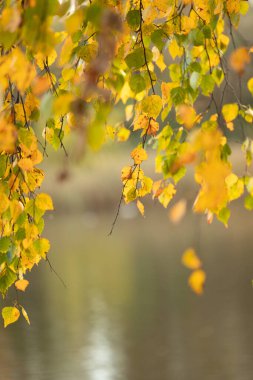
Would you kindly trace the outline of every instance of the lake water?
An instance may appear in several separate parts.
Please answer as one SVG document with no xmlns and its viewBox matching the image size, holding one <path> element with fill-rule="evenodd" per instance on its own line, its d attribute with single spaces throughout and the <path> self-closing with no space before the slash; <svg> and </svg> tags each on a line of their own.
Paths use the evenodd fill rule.
<svg viewBox="0 0 253 380">
<path fill-rule="evenodd" d="M 179 227 L 173 226 L 168 220 L 166 212 L 151 206 L 147 218 L 134 217 L 134 211 L 125 214 L 125 219 L 120 219 L 112 236 L 107 237 L 114 210 L 108 215 L 89 213 L 68 215 L 59 214 L 48 220 L 46 234 L 52 240 L 52 250 L 49 257 L 53 266 L 66 284 L 66 289 L 45 262 L 30 275 L 31 284 L 20 300 L 27 310 L 31 320 L 30 328 L 23 320 L 0 331 L 0 380 L 7 380 L 210 380 L 253 380 L 253 291 L 251 283 L 253 276 L 253 251 L 252 214 L 235 207 L 229 229 L 215 222 L 209 226 L 199 217 L 188 214 Z M 188 270 L 180 264 L 182 250 L 192 245 L 196 245 L 207 272 L 207 282 L 204 296 L 199 297 L 192 293 L 187 284 Z"/>
</svg>

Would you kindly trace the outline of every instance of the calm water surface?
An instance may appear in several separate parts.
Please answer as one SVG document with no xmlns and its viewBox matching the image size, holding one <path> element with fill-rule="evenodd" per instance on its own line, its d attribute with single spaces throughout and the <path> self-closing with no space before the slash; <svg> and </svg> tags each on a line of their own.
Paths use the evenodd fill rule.
<svg viewBox="0 0 253 380">
<path fill-rule="evenodd" d="M 139 218 L 120 220 L 112 238 L 105 237 L 110 225 L 111 217 L 93 214 L 73 215 L 60 215 L 48 220 L 46 234 L 52 241 L 51 262 L 66 284 L 66 290 L 45 262 L 30 276 L 31 282 L 30 288 L 20 301 L 30 314 L 31 328 L 23 321 L 0 331 L 0 380 L 7 380 L 210 380 L 253 380 L 253 290 L 251 284 L 253 276 L 253 250 L 252 215 L 235 209 L 229 230 L 217 223 L 209 226 L 199 218 L 187 215 L 180 227 L 174 227 L 167 221 L 166 212 L 151 211 L 145 221 Z M 187 286 L 188 271 L 180 264 L 181 252 L 193 244 L 197 246 L 207 272 L 207 284 L 204 296 L 198 297 L 191 293 Z"/>
</svg>

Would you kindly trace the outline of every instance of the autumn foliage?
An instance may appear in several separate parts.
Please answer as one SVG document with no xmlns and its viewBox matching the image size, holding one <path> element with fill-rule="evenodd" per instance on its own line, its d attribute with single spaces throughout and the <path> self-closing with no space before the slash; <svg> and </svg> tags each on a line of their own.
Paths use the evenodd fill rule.
<svg viewBox="0 0 253 380">
<path fill-rule="evenodd" d="M 253 78 L 249 79 L 247 88 L 241 88 L 242 79 L 250 64 L 252 48 L 235 44 L 235 37 L 241 16 L 246 14 L 249 6 L 247 1 L 237 0 L 132 0 L 76 1 L 74 7 L 71 1 L 43 0 L 23 0 L 9 1 L 1 0 L 0 5 L 0 78 L 1 100 L 0 128 L 0 292 L 4 298 L 10 286 L 24 292 L 29 283 L 24 276 L 42 260 L 47 260 L 50 243 L 42 234 L 44 226 L 43 217 L 46 211 L 53 210 L 53 203 L 49 195 L 38 191 L 44 179 L 44 172 L 38 167 L 47 153 L 47 146 L 66 151 L 64 140 L 69 133 L 77 133 L 83 144 L 95 150 L 108 140 L 123 142 L 135 135 L 139 135 L 139 142 L 129 154 L 133 163 L 122 168 L 122 201 L 135 202 L 141 214 L 145 212 L 142 198 L 149 194 L 166 208 L 177 191 L 177 184 L 184 176 L 189 165 L 194 167 L 194 175 L 199 191 L 193 206 L 194 212 L 206 214 L 209 222 L 215 217 L 227 226 L 230 215 L 229 204 L 245 194 L 245 207 L 253 210 L 253 180 L 248 169 L 252 161 L 253 145 L 244 132 L 242 146 L 245 156 L 245 172 L 239 176 L 234 173 L 229 158 L 231 153 L 229 137 L 238 129 L 253 123 L 253 109 L 244 102 L 243 92 L 253 93 Z M 184 253 L 182 261 L 192 272 L 189 278 L 189 284 L 197 294 L 202 294 L 205 277 L 201 262 L 192 248 Z M 16 321 L 21 313 L 29 323 L 26 312 L 16 299 L 13 305 L 6 305 L 2 311 L 5 326 Z M 154 180 L 145 174 L 142 164 L 149 156 L 148 146 L 156 151 L 155 166 L 160 179 Z M 178 223 L 185 210 L 184 200 L 170 210 L 171 218 Z M 111 112 L 118 107 L 125 111 L 121 123 L 112 123 Z M 227 92 L 232 100 L 226 104 Z"/>
</svg>

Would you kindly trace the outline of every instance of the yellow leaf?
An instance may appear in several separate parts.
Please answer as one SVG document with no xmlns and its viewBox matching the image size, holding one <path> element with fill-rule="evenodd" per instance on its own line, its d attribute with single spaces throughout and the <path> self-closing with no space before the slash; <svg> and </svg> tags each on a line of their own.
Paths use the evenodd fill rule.
<svg viewBox="0 0 253 380">
<path fill-rule="evenodd" d="M 8 8 L 4 8 L 2 11 L 1 20 L 1 26 L 4 31 L 8 32 L 13 33 L 17 30 L 19 26 L 21 21 L 20 12 L 19 12 L 17 7 L 13 6 L 15 7 Z"/>
<path fill-rule="evenodd" d="M 71 37 L 67 37 L 65 40 L 63 45 L 62 48 L 59 59 L 59 65 L 63 66 L 70 61 L 72 52 L 74 48 L 76 45 L 76 43 L 73 43 Z"/>
<path fill-rule="evenodd" d="M 181 57 L 183 54 L 183 48 L 178 45 L 176 40 L 175 38 L 170 42 L 169 47 L 169 51 L 172 58 L 175 59 L 177 57 Z"/>
<path fill-rule="evenodd" d="M 130 135 L 130 130 L 124 127 L 121 127 L 118 132 L 117 134 L 117 138 L 119 142 L 122 142 L 127 141 Z"/>
<path fill-rule="evenodd" d="M 24 209 L 24 208 L 23 204 L 19 201 L 17 200 L 13 200 L 10 204 L 10 209 L 11 215 L 13 222 L 16 222 L 17 219 Z"/>
<path fill-rule="evenodd" d="M 133 131 L 139 130 L 140 129 L 144 129 L 146 130 L 148 126 L 149 121 L 149 117 L 146 115 L 145 115 L 142 114 L 138 116 L 134 121 Z"/>
<path fill-rule="evenodd" d="M 35 59 L 38 66 L 42 71 L 44 68 L 44 63 L 48 64 L 47 65 L 47 66 L 51 66 L 55 61 L 57 57 L 57 54 L 55 50 L 52 50 L 49 55 L 45 55 L 43 52 L 39 52 L 35 55 Z"/>
<path fill-rule="evenodd" d="M 189 285 L 194 292 L 199 295 L 200 295 L 203 293 L 205 281 L 206 281 L 206 275 L 204 271 L 200 269 L 193 271 L 189 277 L 188 281 Z"/>
<path fill-rule="evenodd" d="M 194 249 L 190 248 L 183 253 L 182 260 L 183 265 L 190 269 L 196 269 L 200 268 L 202 264 L 196 253 Z"/>
<path fill-rule="evenodd" d="M 162 100 L 160 96 L 156 95 L 152 95 L 143 99 L 140 105 L 141 109 L 142 112 L 152 118 L 156 119 L 160 113 L 160 112 L 162 108 Z"/>
<path fill-rule="evenodd" d="M 226 126 L 230 131 L 234 131 L 234 123 L 232 122 L 228 122 L 227 121 Z"/>
<path fill-rule="evenodd" d="M 137 207 L 142 216 L 144 216 L 144 213 L 145 211 L 143 203 L 138 199 L 137 202 Z"/>
<path fill-rule="evenodd" d="M 0 193 L 0 214 L 4 213 L 8 208 L 10 204 L 10 202 L 6 194 L 2 193 Z"/>
<path fill-rule="evenodd" d="M 62 71 L 62 77 L 65 82 L 68 81 L 73 78 L 75 74 L 75 70 L 72 68 L 64 68 Z"/>
<path fill-rule="evenodd" d="M 229 164 L 217 158 L 207 162 L 203 162 L 197 167 L 195 175 L 195 179 L 197 183 L 201 184 L 201 188 L 194 204 L 194 212 L 205 212 L 207 209 L 215 213 L 219 212 L 223 207 L 225 207 L 228 201 L 228 192 L 227 187 L 225 181 L 226 177 L 231 173 L 231 169 Z"/>
<path fill-rule="evenodd" d="M 153 199 L 157 198 L 158 197 L 160 196 L 163 191 L 163 190 L 162 186 L 161 188 L 162 180 L 157 180 L 159 181 L 155 181 L 153 184 L 153 189 L 152 187 L 153 195 Z"/>
<path fill-rule="evenodd" d="M 20 315 L 20 311 L 15 307 L 4 307 L 2 310 L 2 315 L 4 322 L 4 327 L 6 327 L 10 324 L 14 323 L 15 322 L 19 319 Z"/>
<path fill-rule="evenodd" d="M 164 188 L 161 194 L 158 198 L 160 203 L 166 208 L 176 192 L 175 186 L 174 185 L 170 183 L 169 185 Z"/>
<path fill-rule="evenodd" d="M 18 166 L 24 171 L 32 171 L 33 169 L 33 161 L 29 158 L 23 158 L 18 161 Z"/>
<path fill-rule="evenodd" d="M 131 178 L 132 174 L 132 167 L 130 166 L 126 166 L 122 168 L 121 175 L 121 180 L 124 181 L 129 180 Z"/>
<path fill-rule="evenodd" d="M 134 161 L 134 163 L 138 165 L 142 163 L 145 160 L 147 160 L 148 156 L 146 151 L 142 148 L 141 147 L 137 147 L 131 152 L 131 156 Z"/>
<path fill-rule="evenodd" d="M 39 193 L 36 198 L 35 203 L 38 208 L 42 210 L 52 210 L 54 209 L 53 204 L 51 197 L 47 194 L 43 193 Z"/>
<path fill-rule="evenodd" d="M 239 109 L 238 104 L 234 103 L 232 104 L 227 104 L 223 105 L 222 109 L 222 113 L 224 118 L 227 123 L 232 122 L 238 115 Z"/>
<path fill-rule="evenodd" d="M 66 21 L 65 24 L 66 29 L 69 34 L 72 34 L 76 32 L 80 27 L 81 29 L 81 25 L 84 20 L 84 16 L 83 13 L 82 8 L 80 8 L 74 13 L 69 16 Z"/>
<path fill-rule="evenodd" d="M 24 292 L 29 284 L 29 281 L 24 279 L 22 280 L 17 280 L 15 283 L 15 287 L 19 290 Z"/>
<path fill-rule="evenodd" d="M 74 98 L 72 93 L 65 93 L 55 98 L 53 106 L 53 108 L 55 115 L 61 116 L 68 113 L 69 111 L 70 105 Z"/>
<path fill-rule="evenodd" d="M 30 321 L 28 315 L 26 311 L 22 306 L 21 308 L 22 314 L 29 325 L 30 325 Z"/>
<path fill-rule="evenodd" d="M 153 182 L 151 178 L 146 176 L 143 176 L 143 178 L 141 178 L 141 172 L 139 173 L 137 173 L 137 175 L 142 186 L 138 187 L 137 193 L 139 197 L 144 197 L 145 195 L 150 193 L 152 189 Z M 136 172 L 138 172 L 137 170 Z"/>
<path fill-rule="evenodd" d="M 183 200 L 178 201 L 175 205 L 170 208 L 169 213 L 169 219 L 175 224 L 179 223 L 182 219 L 184 216 L 186 211 L 186 207 L 187 203 L 185 199 L 181 199 Z"/>
<path fill-rule="evenodd" d="M 253 78 L 250 78 L 247 84 L 247 86 L 251 94 L 253 95 Z"/>
</svg>

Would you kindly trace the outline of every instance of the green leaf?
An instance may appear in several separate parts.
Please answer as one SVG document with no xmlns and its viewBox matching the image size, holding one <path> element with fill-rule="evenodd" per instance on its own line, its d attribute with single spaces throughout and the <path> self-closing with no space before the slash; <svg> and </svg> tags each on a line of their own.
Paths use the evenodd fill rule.
<svg viewBox="0 0 253 380">
<path fill-rule="evenodd" d="M 161 51 L 163 48 L 165 44 L 164 37 L 165 36 L 163 31 L 160 29 L 156 30 L 151 34 L 151 40 L 157 48 Z"/>
<path fill-rule="evenodd" d="M 190 38 L 194 46 L 203 46 L 205 42 L 205 38 L 203 32 L 201 30 L 197 29 L 190 31 Z"/>
<path fill-rule="evenodd" d="M 230 217 L 231 213 L 229 209 L 226 207 L 222 209 L 217 216 L 218 220 L 220 220 L 227 228 L 228 221 Z"/>
<path fill-rule="evenodd" d="M 202 32 L 205 38 L 207 39 L 211 39 L 212 33 L 210 26 L 206 25 L 202 28 Z"/>
<path fill-rule="evenodd" d="M 17 275 L 7 266 L 0 272 L 0 292 L 4 295 L 5 295 L 8 289 L 16 280 L 17 279 Z"/>
<path fill-rule="evenodd" d="M 11 242 L 10 238 L 8 237 L 2 237 L 4 238 L 0 238 L 0 252 L 4 252 L 3 253 L 7 252 L 10 246 Z"/>
<path fill-rule="evenodd" d="M 132 91 L 136 93 L 138 93 L 142 91 L 146 88 L 146 84 L 145 79 L 139 74 L 135 74 L 134 72 L 131 77 L 129 83 L 129 85 Z"/>
<path fill-rule="evenodd" d="M 212 76 L 210 75 L 204 75 L 201 80 L 200 86 L 202 90 L 203 95 L 207 95 L 206 96 L 210 95 L 213 91 L 215 86 L 215 82 Z"/>
<path fill-rule="evenodd" d="M 244 200 L 244 205 L 246 209 L 251 211 L 252 209 L 253 211 L 253 196 L 251 195 L 247 195 Z"/>
<path fill-rule="evenodd" d="M 195 90 L 199 87 L 199 86 L 201 79 L 201 75 L 197 72 L 193 72 L 190 77 L 190 85 L 194 91 Z"/>
<path fill-rule="evenodd" d="M 126 63 L 129 68 L 135 68 L 137 69 L 143 67 L 144 65 L 152 60 L 153 55 L 150 49 L 145 49 L 146 58 L 146 62 L 145 59 L 144 50 L 141 46 L 140 48 L 135 49 L 132 53 L 128 54 L 125 59 Z"/>
<path fill-rule="evenodd" d="M 0 178 L 2 178 L 5 173 L 7 165 L 7 161 L 8 159 L 6 155 L 1 155 L 0 158 Z"/>
<path fill-rule="evenodd" d="M 130 10 L 127 14 L 126 19 L 129 26 L 133 29 L 139 28 L 141 19 L 140 16 L 140 11 L 138 10 Z"/>
<path fill-rule="evenodd" d="M 171 90 L 171 97 L 174 104 L 174 105 L 178 105 L 184 103 L 185 99 L 185 90 L 181 87 L 177 87 Z"/>
</svg>

